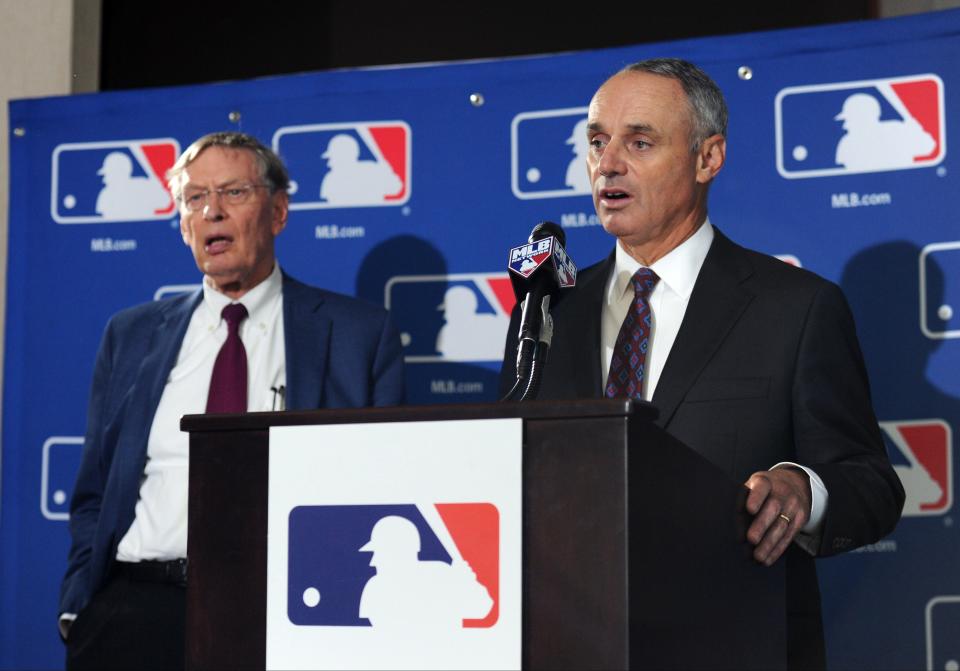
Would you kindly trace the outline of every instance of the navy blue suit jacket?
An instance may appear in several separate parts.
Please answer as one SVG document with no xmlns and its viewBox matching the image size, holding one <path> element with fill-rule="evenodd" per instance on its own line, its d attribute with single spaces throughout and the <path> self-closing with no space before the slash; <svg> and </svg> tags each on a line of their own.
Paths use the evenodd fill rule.
<svg viewBox="0 0 960 671">
<path fill-rule="evenodd" d="M 132 523 L 146 458 L 148 434 L 168 376 L 175 363 L 192 314 L 203 296 L 198 292 L 133 307 L 114 315 L 106 328 L 96 360 L 89 405 L 82 459 L 71 503 L 70 527 L 72 542 L 66 574 L 61 589 L 60 612 L 79 613 L 105 581 L 120 541 Z M 403 401 L 403 363 L 399 336 L 382 307 L 302 284 L 284 274 L 282 291 L 286 365 L 286 407 L 290 410 L 396 405 Z"/>
<path fill-rule="evenodd" d="M 739 482 L 784 460 L 811 467 L 823 481 L 830 496 L 817 555 L 830 555 L 873 542 L 893 530 L 904 502 L 904 491 L 889 462 L 871 404 L 866 372 L 849 308 L 839 287 L 809 272 L 738 246 L 715 228 L 715 237 L 696 281 L 688 307 L 651 401 L 660 413 L 656 423 Z M 606 282 L 615 261 L 613 255 L 578 274 L 576 288 L 561 294 L 551 311 L 556 325 L 538 399 L 598 398 L 603 396 L 600 361 L 600 319 Z M 824 667 L 824 654 L 818 585 L 812 557 L 794 545 L 785 553 L 787 579 L 788 651 L 789 667 Z M 514 310 L 501 373 L 501 393 L 514 383 L 519 310 Z"/>
</svg>

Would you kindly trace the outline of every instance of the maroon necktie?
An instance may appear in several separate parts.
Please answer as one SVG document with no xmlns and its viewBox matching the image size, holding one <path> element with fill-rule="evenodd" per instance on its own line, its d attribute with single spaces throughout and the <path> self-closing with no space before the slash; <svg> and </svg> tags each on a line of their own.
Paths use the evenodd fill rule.
<svg viewBox="0 0 960 671">
<path fill-rule="evenodd" d="M 650 268 L 639 268 L 631 279 L 635 292 L 634 299 L 629 308 L 623 322 L 614 347 L 604 396 L 610 398 L 629 398 L 642 400 L 642 393 L 646 359 L 652 322 L 648 298 L 660 278 Z"/>
<path fill-rule="evenodd" d="M 239 325 L 249 314 L 243 304 L 236 303 L 225 306 L 221 314 L 228 326 L 228 335 L 218 354 L 213 368 L 206 411 L 208 413 L 241 413 L 247 411 L 247 357 L 245 348 L 239 336 Z"/>
</svg>

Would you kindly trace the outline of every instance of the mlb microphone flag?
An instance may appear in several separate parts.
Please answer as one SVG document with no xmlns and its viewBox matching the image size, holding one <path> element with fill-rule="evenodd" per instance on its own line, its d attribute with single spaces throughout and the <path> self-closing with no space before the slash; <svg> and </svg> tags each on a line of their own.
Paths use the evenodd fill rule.
<svg viewBox="0 0 960 671">
<path fill-rule="evenodd" d="M 577 268 L 555 237 L 547 237 L 512 248 L 509 253 L 508 268 L 511 273 L 511 279 L 516 287 L 517 277 L 527 279 L 535 272 L 545 264 L 549 264 L 552 272 L 557 277 L 557 283 L 560 288 L 567 288 L 575 285 Z"/>
</svg>

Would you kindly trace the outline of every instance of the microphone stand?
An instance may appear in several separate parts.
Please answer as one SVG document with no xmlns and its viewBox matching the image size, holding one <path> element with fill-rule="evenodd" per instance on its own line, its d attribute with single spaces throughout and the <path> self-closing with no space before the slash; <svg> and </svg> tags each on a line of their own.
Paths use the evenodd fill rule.
<svg viewBox="0 0 960 671">
<path fill-rule="evenodd" d="M 541 301 L 541 314 L 538 326 L 539 334 L 532 333 L 533 329 L 519 341 L 517 352 L 517 362 L 516 366 L 517 376 L 515 383 L 510 390 L 500 401 L 507 401 L 514 400 L 523 401 L 534 398 L 539 390 L 543 367 L 545 366 L 553 333 L 553 319 L 549 312 L 550 296 L 546 294 Z M 525 300 L 522 310 L 526 311 L 528 307 Z M 521 397 L 516 398 L 519 392 Z"/>
</svg>

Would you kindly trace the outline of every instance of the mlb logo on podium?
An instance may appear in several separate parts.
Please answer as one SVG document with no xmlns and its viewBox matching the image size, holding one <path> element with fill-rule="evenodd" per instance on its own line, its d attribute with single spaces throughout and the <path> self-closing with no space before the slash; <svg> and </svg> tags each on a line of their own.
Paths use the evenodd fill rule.
<svg viewBox="0 0 960 671">
<path fill-rule="evenodd" d="M 782 177 L 790 179 L 900 170 L 936 166 L 946 156 L 946 130 L 942 80 L 935 73 L 914 76 L 790 87 L 780 90 L 775 101 L 777 168 Z"/>
<path fill-rule="evenodd" d="M 58 224 L 71 224 L 146 221 L 168 219 L 176 214 L 175 202 L 167 188 L 165 174 L 173 165 L 180 151 L 178 143 L 170 138 L 60 144 L 54 150 L 52 156 L 51 201 L 51 216 Z"/>
<path fill-rule="evenodd" d="M 586 128 L 588 107 L 523 112 L 515 116 L 511 124 L 511 184 L 514 195 L 520 199 L 532 199 L 588 195 L 592 192 L 586 164 L 588 148 Z"/>
<path fill-rule="evenodd" d="M 521 667 L 522 595 L 522 421 L 515 419 L 399 422 L 270 427 L 268 502 L 266 668 L 323 669 L 509 669 Z"/>
<path fill-rule="evenodd" d="M 275 133 L 272 140 L 273 148 L 284 159 L 291 178 L 289 193 L 291 210 L 391 206 L 401 206 L 409 200 L 411 192 L 411 131 L 407 123 L 396 121 L 387 121 L 317 124 L 280 127 Z"/>
<path fill-rule="evenodd" d="M 497 623 L 499 591 L 499 512 L 491 503 L 447 503 L 443 504 L 351 505 L 297 506 L 289 514 L 288 617 L 293 624 L 303 626 L 372 627 L 383 630 L 489 628 Z"/>
<path fill-rule="evenodd" d="M 501 361 L 512 309 L 516 302 L 509 277 L 503 273 L 463 273 L 444 275 L 398 276 L 390 279 L 385 288 L 385 304 L 401 333 L 406 363 Z"/>
<path fill-rule="evenodd" d="M 880 422 L 880 427 L 883 433 L 894 468 L 904 487 L 906 498 L 902 515 L 906 517 L 942 515 L 951 508 L 953 499 L 952 432 L 950 426 L 940 418 L 919 420 Z"/>
</svg>

